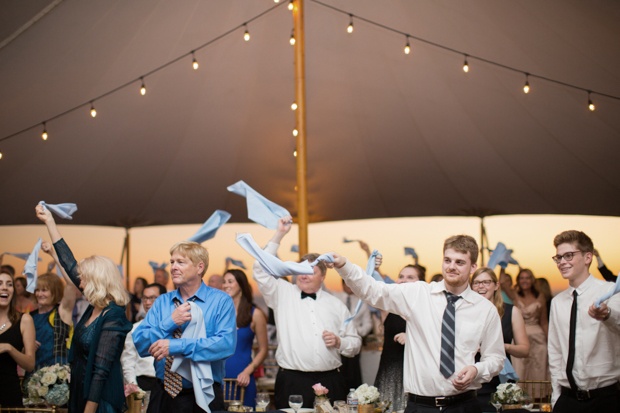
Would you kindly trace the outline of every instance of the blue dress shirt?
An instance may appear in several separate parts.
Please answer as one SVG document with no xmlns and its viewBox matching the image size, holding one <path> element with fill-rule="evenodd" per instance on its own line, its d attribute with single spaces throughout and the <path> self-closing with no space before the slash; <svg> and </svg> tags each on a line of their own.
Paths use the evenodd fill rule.
<svg viewBox="0 0 620 413">
<path fill-rule="evenodd" d="M 178 327 L 171 317 L 176 307 L 173 300 L 177 298 L 181 304 L 185 303 L 178 290 L 159 296 L 143 321 L 133 334 L 134 343 L 141 357 L 149 356 L 148 350 L 152 344 L 161 339 L 169 339 L 169 355 L 174 356 L 182 356 L 195 361 L 206 361 L 211 362 L 214 381 L 221 384 L 225 375 L 225 360 L 234 354 L 236 347 L 236 335 L 237 331 L 235 307 L 232 298 L 227 294 L 219 290 L 209 287 L 203 282 L 194 296 L 190 297 L 203 311 L 207 337 L 203 339 L 191 339 L 185 338 L 173 339 L 173 333 Z M 160 361 L 155 361 L 156 375 L 160 380 L 164 381 L 165 358 Z M 183 388 L 193 388 L 192 383 L 183 379 Z M 181 326 L 183 331 L 190 324 L 187 322 Z"/>
</svg>

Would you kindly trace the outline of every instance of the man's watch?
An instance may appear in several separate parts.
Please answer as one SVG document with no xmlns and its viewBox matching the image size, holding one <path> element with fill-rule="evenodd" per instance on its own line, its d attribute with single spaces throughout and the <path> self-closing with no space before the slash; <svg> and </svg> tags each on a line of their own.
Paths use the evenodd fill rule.
<svg viewBox="0 0 620 413">
<path fill-rule="evenodd" d="M 611 308 L 608 307 L 608 311 L 607 314 L 603 320 L 603 321 L 607 321 L 610 317 L 611 312 Z"/>
</svg>

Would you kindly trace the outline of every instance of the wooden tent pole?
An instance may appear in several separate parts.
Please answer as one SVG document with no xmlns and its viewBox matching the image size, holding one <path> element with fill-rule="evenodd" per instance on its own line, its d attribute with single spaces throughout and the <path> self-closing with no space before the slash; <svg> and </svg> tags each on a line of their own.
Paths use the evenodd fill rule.
<svg viewBox="0 0 620 413">
<path fill-rule="evenodd" d="M 480 221 L 481 229 L 481 234 L 480 255 L 480 267 L 485 267 L 484 252 L 486 233 L 484 225 L 484 217 L 481 217 L 481 223 Z"/>
<path fill-rule="evenodd" d="M 125 248 L 126 260 L 126 271 L 125 269 L 126 286 L 127 290 L 129 291 L 130 285 L 130 239 L 129 228 L 126 228 Z"/>
<path fill-rule="evenodd" d="M 306 176 L 307 172 L 306 155 L 306 110 L 305 87 L 305 55 L 304 22 L 304 0 L 294 0 L 293 17 L 294 17 L 295 53 L 294 65 L 295 71 L 295 97 L 297 106 L 296 113 L 296 128 L 298 132 L 296 142 L 297 158 L 297 185 L 298 215 L 297 213 L 299 236 L 299 254 L 302 256 L 308 253 L 308 219 L 307 186 Z"/>
</svg>

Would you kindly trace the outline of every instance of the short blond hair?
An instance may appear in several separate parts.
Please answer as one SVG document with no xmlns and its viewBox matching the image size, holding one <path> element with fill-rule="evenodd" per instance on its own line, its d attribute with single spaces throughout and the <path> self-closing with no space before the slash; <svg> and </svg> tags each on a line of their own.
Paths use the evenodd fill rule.
<svg viewBox="0 0 620 413">
<path fill-rule="evenodd" d="M 443 253 L 448 249 L 452 249 L 456 251 L 461 253 L 465 253 L 469 252 L 472 264 L 477 262 L 478 254 L 478 245 L 475 239 L 468 235 L 456 235 L 452 236 L 445 240 L 444 244 Z"/>
<path fill-rule="evenodd" d="M 95 255 L 84 259 L 79 264 L 79 269 L 80 277 L 86 284 L 83 293 L 88 302 L 94 306 L 100 308 L 104 308 L 108 306 L 111 301 L 122 307 L 126 306 L 129 302 L 130 298 L 128 293 L 123 285 L 122 277 L 116 265 L 110 258 Z"/>
<path fill-rule="evenodd" d="M 201 245 L 195 242 L 187 241 L 180 241 L 173 246 L 170 250 L 170 255 L 177 252 L 191 260 L 193 264 L 197 266 L 200 262 L 204 263 L 204 269 L 200 275 L 202 279 L 207 270 L 209 263 L 209 255 L 207 250 Z"/>
</svg>

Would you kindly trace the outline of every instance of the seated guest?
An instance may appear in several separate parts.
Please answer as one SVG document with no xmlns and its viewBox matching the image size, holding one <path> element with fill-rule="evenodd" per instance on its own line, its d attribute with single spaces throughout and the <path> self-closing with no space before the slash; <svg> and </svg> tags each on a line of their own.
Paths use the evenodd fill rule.
<svg viewBox="0 0 620 413">
<path fill-rule="evenodd" d="M 36 209 L 37 217 L 46 225 L 56 253 L 54 257 L 61 267 L 68 284 L 76 285 L 90 304 L 76 327 L 69 357 L 71 370 L 69 412 L 102 413 L 121 412 L 126 410 L 120 359 L 126 334 L 131 330 L 131 323 L 127 320 L 124 308 L 129 302 L 129 295 L 123 285 L 122 278 L 114 261 L 106 257 L 92 256 L 84 259 L 77 263 L 70 249 L 60 234 L 51 213 L 42 205 L 38 205 Z"/>
<path fill-rule="evenodd" d="M 142 298 L 144 290 L 148 284 L 146 280 L 142 277 L 138 277 L 134 282 L 134 293 L 130 294 L 131 300 L 129 308 L 130 320 L 134 323 L 138 321 L 138 314 L 142 311 L 145 315 L 146 311 L 142 305 Z"/>
<path fill-rule="evenodd" d="M 313 408 L 314 394 L 312 387 L 315 383 L 320 383 L 329 390 L 329 397 L 333 400 L 346 400 L 348 391 L 344 377 L 339 369 L 342 364 L 340 356 L 351 357 L 359 353 L 361 345 L 361 340 L 353 323 L 343 324 L 350 316 L 350 312 L 340 300 L 321 289 L 326 272 L 325 262 L 321 262 L 314 268 L 314 275 L 298 275 L 294 285 L 281 278 L 277 279 L 266 273 L 257 261 L 253 268 L 253 276 L 268 306 L 274 310 L 279 342 L 276 357 L 280 369 L 277 374 L 275 386 L 275 408 L 280 409 L 288 406 L 288 399 L 291 394 L 303 395 L 303 407 Z M 291 229 L 292 218 L 289 216 L 279 219 L 277 231 L 266 247 L 266 252 L 275 255 L 282 239 Z M 314 261 L 318 254 L 308 254 L 300 259 Z"/>
<path fill-rule="evenodd" d="M 32 318 L 29 314 L 22 314 L 16 309 L 17 299 L 14 286 L 14 277 L 9 273 L 0 271 L 0 324 L 0 361 L 0 407 L 23 407 L 20 386 L 20 382 L 17 372 L 17 365 L 27 371 L 33 370 L 35 363 L 35 330 Z"/>
<path fill-rule="evenodd" d="M 253 374 L 266 358 L 268 350 L 268 342 L 266 322 L 266 318 L 262 311 L 253 304 L 252 297 L 252 289 L 244 272 L 237 269 L 229 269 L 224 276 L 224 281 L 222 290 L 231 296 L 235 305 L 237 325 L 237 343 L 234 355 L 226 361 L 226 378 L 237 379 L 238 385 L 246 388 L 244 399 L 244 406 L 255 407 L 256 386 Z M 252 349 L 255 335 L 258 343 L 258 351 L 252 360 Z"/>
<path fill-rule="evenodd" d="M 504 346 L 508 359 L 510 360 L 511 355 L 518 357 L 527 357 L 530 349 L 529 342 L 525 328 L 525 324 L 519 309 L 510 304 L 506 304 L 503 300 L 501 293 L 501 289 L 496 276 L 492 269 L 487 267 L 483 267 L 476 270 L 471 279 L 471 287 L 473 291 L 483 296 L 494 304 L 497 309 L 501 319 L 502 332 L 504 341 Z M 489 383 L 483 383 L 481 388 L 477 392 L 478 399 L 482 412 L 494 412 L 497 410 L 489 403 L 491 396 L 496 390 L 500 382 L 499 376 L 495 376 Z M 479 361 L 481 355 L 477 354 L 476 359 Z"/>
<path fill-rule="evenodd" d="M 208 284 L 209 287 L 221 290 L 223 289 L 223 277 L 217 274 L 214 274 L 209 277 Z"/>
<path fill-rule="evenodd" d="M 154 366 L 154 360 L 152 356 L 140 357 L 135 347 L 132 334 L 142 321 L 137 321 L 133 326 L 131 332 L 127 334 L 121 359 L 124 379 L 126 383 L 131 383 L 136 384 L 142 389 L 149 392 L 154 387 L 156 378 Z M 143 289 L 141 301 L 143 302 L 144 308 L 147 313 L 159 296 L 167 293 L 166 288 L 159 284 L 154 283 L 147 286 Z"/>
<path fill-rule="evenodd" d="M 552 303 L 549 331 L 549 360 L 553 393 L 552 402 L 554 412 L 620 412 L 620 295 L 615 295 L 601 304 L 600 308 L 596 308 L 594 304 L 600 297 L 614 289 L 614 284 L 593 278 L 589 271 L 593 254 L 593 242 L 584 232 L 571 230 L 560 233 L 554 239 L 556 254 L 553 258 L 562 277 L 569 281 L 569 288 L 555 296 Z"/>
<path fill-rule="evenodd" d="M 154 271 L 154 282 L 163 286 L 169 291 L 168 285 L 170 276 L 168 272 L 165 269 L 159 268 Z"/>
<path fill-rule="evenodd" d="M 161 296 L 156 300 L 143 321 L 133 333 L 134 343 L 139 354 L 144 357 L 150 355 L 155 358 L 155 366 L 157 383 L 151 392 L 148 413 L 186 412 L 187 411 L 200 412 L 204 410 L 196 401 L 197 396 L 202 402 L 203 389 L 170 369 L 176 356 L 189 359 L 192 366 L 201 371 L 210 366 L 214 382 L 212 387 L 215 397 L 206 408 L 215 411 L 225 410 L 222 385 L 225 374 L 225 360 L 233 354 L 236 346 L 236 322 L 235 309 L 232 298 L 224 292 L 209 287 L 202 281 L 209 264 L 209 256 L 207 250 L 196 242 L 182 241 L 171 247 L 170 269 L 173 283 L 177 289 Z M 192 318 L 190 301 L 194 303 L 202 313 L 206 337 L 182 337 Z"/>
<path fill-rule="evenodd" d="M 24 277 L 16 277 L 14 286 L 16 299 L 16 307 L 19 312 L 24 313 L 29 313 L 37 309 L 37 305 L 32 294 L 26 291 L 27 283 L 27 279 Z"/>
</svg>

